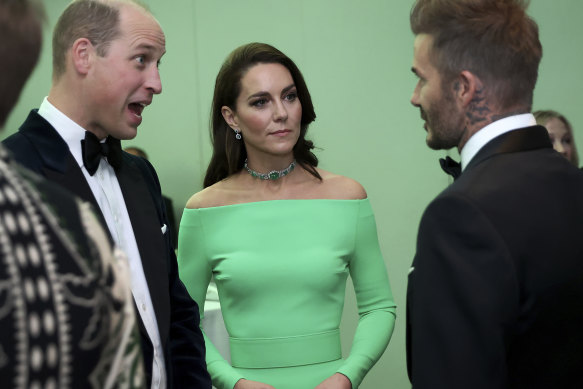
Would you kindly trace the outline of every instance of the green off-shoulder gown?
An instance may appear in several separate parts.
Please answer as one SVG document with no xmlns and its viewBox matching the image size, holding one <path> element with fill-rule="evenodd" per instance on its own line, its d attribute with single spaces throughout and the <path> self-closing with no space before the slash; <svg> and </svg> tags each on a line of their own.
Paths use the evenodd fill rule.
<svg viewBox="0 0 583 389">
<path fill-rule="evenodd" d="M 223 317 L 229 336 L 232 365 L 223 359 L 206 336 L 206 361 L 214 385 L 220 389 L 232 389 L 240 378 L 268 383 L 278 389 L 312 389 L 319 383 L 336 372 L 344 374 L 351 380 L 353 388 L 357 388 L 366 374 L 383 353 L 392 334 L 395 318 L 395 306 L 378 241 L 375 220 L 368 200 L 323 200 L 273 200 L 199 209 L 185 209 L 180 224 L 178 256 L 181 279 L 203 314 L 206 290 L 212 275 L 217 285 Z M 341 355 L 339 331 L 348 273 L 352 279 L 357 299 L 360 318 L 349 355 L 344 360 Z"/>
</svg>

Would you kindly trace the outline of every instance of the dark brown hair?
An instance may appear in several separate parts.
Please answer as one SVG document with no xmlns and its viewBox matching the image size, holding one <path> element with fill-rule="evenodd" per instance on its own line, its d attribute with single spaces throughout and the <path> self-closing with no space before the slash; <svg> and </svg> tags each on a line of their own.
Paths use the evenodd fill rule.
<svg viewBox="0 0 583 389">
<path fill-rule="evenodd" d="M 576 149 L 576 145 L 574 140 L 574 136 L 572 127 L 570 123 L 565 116 L 556 111 L 552 110 L 539 110 L 532 113 L 535 117 L 537 124 L 544 126 L 546 126 L 546 123 L 551 119 L 555 118 L 559 120 L 564 124 L 568 131 L 571 137 L 572 151 L 571 161 L 575 166 L 579 166 L 579 162 L 578 153 Z"/>
<path fill-rule="evenodd" d="M 0 130 L 4 125 L 7 117 L 19 98 L 22 89 L 37 62 L 42 44 L 42 23 L 44 19 L 44 12 L 39 3 L 35 1 L 23 0 L 0 0 L 0 124 Z"/>
<path fill-rule="evenodd" d="M 227 106 L 236 113 L 236 101 L 241 91 L 241 79 L 251 67 L 257 64 L 279 63 L 288 69 L 294 81 L 302 108 L 300 136 L 293 150 L 297 163 L 319 179 L 322 179 L 315 168 L 318 163 L 318 159 L 311 151 L 314 147 L 313 142 L 304 138 L 310 123 L 314 121 L 316 117 L 310 94 L 301 72 L 290 58 L 272 46 L 262 43 L 250 43 L 237 48 L 227 57 L 220 70 L 216 79 L 210 119 L 211 137 L 213 152 L 204 180 L 204 187 L 207 187 L 241 170 L 247 155 L 243 142 L 236 139 L 234 133 L 225 121 L 221 111 L 223 106 Z"/>
<path fill-rule="evenodd" d="M 518 104 L 524 106 L 530 111 L 532 104 L 533 92 L 538 75 L 538 68 L 542 54 L 537 25 L 526 13 L 529 0 L 416 0 L 410 15 L 410 24 L 414 35 L 427 34 L 433 37 L 432 58 L 436 67 L 445 79 L 450 80 L 464 70 L 468 70 L 479 77 L 484 83 L 488 95 L 495 99 L 501 107 L 511 107 Z"/>
</svg>

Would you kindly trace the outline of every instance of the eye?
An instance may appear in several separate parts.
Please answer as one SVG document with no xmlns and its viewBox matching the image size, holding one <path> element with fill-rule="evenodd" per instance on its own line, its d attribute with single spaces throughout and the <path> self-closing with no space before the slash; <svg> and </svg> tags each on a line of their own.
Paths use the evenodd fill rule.
<svg viewBox="0 0 583 389">
<path fill-rule="evenodd" d="M 297 92 L 293 91 L 295 92 L 291 92 L 284 96 L 284 100 L 291 102 L 296 100 L 297 98 Z"/>
<path fill-rule="evenodd" d="M 251 102 L 251 105 L 255 107 L 260 108 L 264 106 L 267 102 L 267 99 L 263 98 L 259 99 L 258 99 Z"/>
<path fill-rule="evenodd" d="M 146 59 L 144 55 L 139 55 L 135 57 L 136 62 L 141 65 L 145 64 L 146 60 Z"/>
</svg>

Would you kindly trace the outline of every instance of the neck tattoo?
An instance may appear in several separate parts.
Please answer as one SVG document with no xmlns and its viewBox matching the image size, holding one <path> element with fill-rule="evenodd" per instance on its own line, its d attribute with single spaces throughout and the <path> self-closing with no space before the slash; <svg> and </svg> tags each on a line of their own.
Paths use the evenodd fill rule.
<svg viewBox="0 0 583 389">
<path fill-rule="evenodd" d="M 273 170 L 267 173 L 260 173 L 248 167 L 247 158 L 244 163 L 244 167 L 247 172 L 253 177 L 258 178 L 262 180 L 276 180 L 283 177 L 287 175 L 294 170 L 296 163 L 294 159 L 288 167 L 282 170 Z"/>
</svg>

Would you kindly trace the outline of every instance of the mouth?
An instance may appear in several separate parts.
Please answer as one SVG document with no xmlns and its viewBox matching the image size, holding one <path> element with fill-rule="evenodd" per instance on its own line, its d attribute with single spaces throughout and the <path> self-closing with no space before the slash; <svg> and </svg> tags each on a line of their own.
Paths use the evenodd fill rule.
<svg viewBox="0 0 583 389">
<path fill-rule="evenodd" d="M 285 129 L 284 130 L 280 130 L 269 133 L 271 134 L 269 135 L 282 136 L 286 135 L 291 132 L 291 130 Z"/>
<path fill-rule="evenodd" d="M 427 117 L 425 112 L 421 107 L 420 109 L 420 115 L 422 120 L 424 121 L 423 126 L 424 130 L 427 131 L 428 131 L 427 121 Z"/>
<path fill-rule="evenodd" d="M 144 109 L 147 105 L 148 104 L 144 103 L 134 102 L 136 103 L 132 103 L 128 104 L 128 108 L 130 112 L 134 114 L 135 116 L 140 118 L 142 117 L 142 113 Z"/>
</svg>

